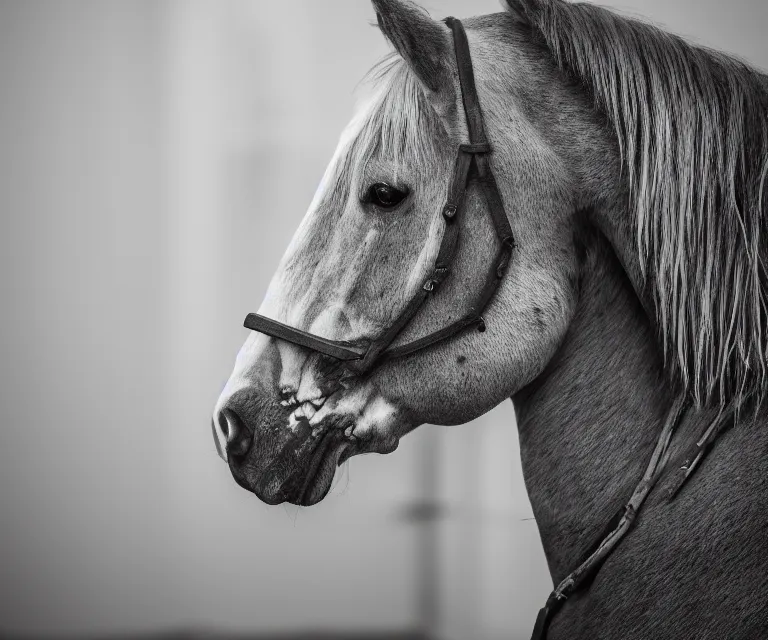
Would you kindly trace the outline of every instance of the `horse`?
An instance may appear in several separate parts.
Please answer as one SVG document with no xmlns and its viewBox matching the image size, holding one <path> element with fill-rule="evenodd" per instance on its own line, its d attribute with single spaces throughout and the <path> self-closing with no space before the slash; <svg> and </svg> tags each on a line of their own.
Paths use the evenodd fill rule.
<svg viewBox="0 0 768 640">
<path fill-rule="evenodd" d="M 768 77 L 747 64 L 595 5 L 553 0 L 505 0 L 503 12 L 465 20 L 466 57 L 459 56 L 457 26 L 435 20 L 411 0 L 372 0 L 379 28 L 395 52 L 371 72 L 371 92 L 344 132 L 312 203 L 272 279 L 258 317 L 266 319 L 248 336 L 212 415 L 215 443 L 236 482 L 268 504 L 316 505 L 329 490 L 337 467 L 356 454 L 393 452 L 402 437 L 422 424 L 454 425 L 470 421 L 511 397 L 517 417 L 524 477 L 555 589 L 540 615 L 533 637 L 608 639 L 768 638 L 768 412 L 763 401 L 768 384 Z M 506 223 L 514 236 L 509 259 L 483 309 L 473 307 L 496 257 L 500 235 L 485 191 L 492 174 Z M 460 218 L 446 222 L 444 203 L 455 185 L 455 158 L 471 154 Z M 445 237 L 453 227 L 458 235 L 450 267 L 438 287 L 426 287 Z M 385 334 L 398 356 L 355 367 L 355 345 L 376 345 Z M 416 350 L 402 349 L 466 319 L 473 322 Z M 473 139 L 478 117 L 488 138 Z"/>
</svg>

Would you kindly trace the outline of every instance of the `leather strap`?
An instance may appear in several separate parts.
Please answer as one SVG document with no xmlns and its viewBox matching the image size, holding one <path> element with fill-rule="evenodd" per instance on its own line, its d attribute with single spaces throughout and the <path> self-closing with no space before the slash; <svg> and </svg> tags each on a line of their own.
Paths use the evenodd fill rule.
<svg viewBox="0 0 768 640">
<path fill-rule="evenodd" d="M 351 343 L 326 339 L 289 326 L 272 319 L 256 314 L 248 314 L 244 322 L 244 327 L 270 336 L 288 341 L 343 361 L 359 360 L 366 354 L 367 347 L 355 346 Z"/>
<path fill-rule="evenodd" d="M 257 314 L 249 314 L 244 322 L 245 327 L 301 346 L 345 362 L 348 368 L 362 375 L 384 361 L 409 355 L 441 342 L 471 327 L 485 331 L 485 322 L 481 315 L 493 297 L 507 270 L 515 245 L 512 230 L 488 158 L 493 149 L 487 139 L 476 86 L 468 40 L 462 23 L 454 18 L 447 18 L 446 23 L 452 31 L 457 65 L 469 139 L 469 143 L 459 147 L 446 202 L 442 209 L 445 228 L 433 270 L 425 282 L 388 329 L 370 343 L 337 341 L 319 337 Z M 482 289 L 470 311 L 466 316 L 429 335 L 395 347 L 390 346 L 449 274 L 458 249 L 459 218 L 464 206 L 471 174 L 482 190 L 500 245 L 497 255 Z"/>
<path fill-rule="evenodd" d="M 662 473 L 669 457 L 669 449 L 672 438 L 690 406 L 689 400 L 683 395 L 678 395 L 672 404 L 645 472 L 629 500 L 616 516 L 612 519 L 605 534 L 600 537 L 582 563 L 562 581 L 550 595 L 545 605 L 538 614 L 531 640 L 546 640 L 550 623 L 556 614 L 560 611 L 568 597 L 586 587 L 607 558 L 633 526 L 641 509 Z"/>
</svg>

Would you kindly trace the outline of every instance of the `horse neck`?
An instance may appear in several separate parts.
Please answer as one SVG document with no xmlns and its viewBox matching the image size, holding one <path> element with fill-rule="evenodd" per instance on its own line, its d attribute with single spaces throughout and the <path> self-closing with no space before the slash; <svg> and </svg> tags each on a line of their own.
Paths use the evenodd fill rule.
<svg viewBox="0 0 768 640">
<path fill-rule="evenodd" d="M 542 374 L 513 398 L 516 407 L 525 481 L 553 578 L 560 580 L 582 560 L 613 516 L 626 502 L 644 470 L 672 398 L 663 378 L 662 367 L 652 328 L 630 282 L 606 239 L 598 231 L 590 231 L 585 239 L 579 303 L 572 323 L 561 347 Z"/>
</svg>

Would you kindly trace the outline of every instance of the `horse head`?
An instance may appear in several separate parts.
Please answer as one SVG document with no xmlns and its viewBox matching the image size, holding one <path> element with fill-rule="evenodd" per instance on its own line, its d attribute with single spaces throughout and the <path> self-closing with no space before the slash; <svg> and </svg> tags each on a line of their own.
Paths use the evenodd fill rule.
<svg viewBox="0 0 768 640">
<path fill-rule="evenodd" d="M 355 454 L 393 451 L 403 436 L 422 423 L 447 425 L 465 423 L 489 410 L 539 375 L 563 337 L 576 300 L 578 251 L 574 237 L 580 195 L 573 190 L 572 172 L 547 138 L 558 129 L 555 121 L 544 123 L 531 116 L 532 98 L 540 88 L 528 68 L 526 47 L 505 45 L 519 32 L 511 15 L 499 29 L 505 36 L 468 25 L 478 93 L 493 153 L 490 159 L 518 245 L 511 265 L 484 316 L 486 331 L 468 331 L 411 356 L 384 363 L 362 376 L 341 362 L 285 341 L 255 333 L 248 337 L 215 410 L 213 424 L 217 443 L 236 480 L 268 503 L 291 502 L 310 505 L 322 499 L 330 487 L 336 466 Z M 451 30 L 409 2 L 377 0 L 374 4 L 381 29 L 398 53 L 373 72 L 373 90 L 345 131 L 315 197 L 272 280 L 260 313 L 302 330 L 337 341 L 373 340 L 387 328 L 422 286 L 437 255 L 444 229 L 441 213 L 459 145 L 468 140 Z M 468 313 L 494 257 L 496 239 L 481 191 L 470 185 L 460 223 L 460 241 L 450 275 L 397 338 L 396 345 L 432 332 Z M 543 103 L 550 97 L 546 91 L 535 99 Z"/>
<path fill-rule="evenodd" d="M 761 145 L 768 145 L 763 79 L 746 68 L 599 8 L 553 0 L 506 1 L 506 13 L 467 20 L 468 54 L 458 57 L 453 30 L 406 0 L 373 0 L 380 28 L 396 53 L 372 73 L 373 90 L 344 133 L 314 199 L 273 278 L 259 314 L 292 329 L 251 334 L 238 355 L 234 371 L 216 406 L 212 424 L 217 445 L 237 482 L 269 503 L 315 504 L 327 494 L 337 465 L 356 454 L 393 451 L 403 436 L 421 424 L 458 425 L 479 416 L 541 376 L 566 337 L 580 301 L 586 244 L 595 231 L 612 249 L 622 274 L 652 327 L 673 387 L 691 396 L 697 407 L 742 403 L 765 394 L 767 305 L 763 205 L 768 168 Z M 442 253 L 445 203 L 456 181 L 455 159 L 473 143 L 469 121 L 482 120 L 492 152 L 486 158 L 517 247 L 482 315 L 481 332 L 468 329 L 418 351 L 362 369 L 332 353 L 375 343 L 394 326 L 394 350 L 476 314 L 476 298 L 492 269 L 499 233 L 482 186 L 488 176 L 469 182 L 457 226 L 459 241 L 446 279 L 412 315 L 411 306 Z M 472 92 L 461 82 L 470 63 L 475 67 Z M 476 85 L 479 107 L 466 104 Z M 332 342 L 333 350 L 317 349 L 318 339 Z M 670 75 L 664 70 L 674 65 L 688 71 Z M 315 338 L 296 343 L 297 330 Z"/>
</svg>

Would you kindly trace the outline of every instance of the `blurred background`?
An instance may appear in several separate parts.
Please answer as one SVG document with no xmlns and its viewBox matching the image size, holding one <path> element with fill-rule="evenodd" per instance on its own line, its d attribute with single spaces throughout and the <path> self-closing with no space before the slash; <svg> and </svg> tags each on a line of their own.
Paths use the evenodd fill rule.
<svg viewBox="0 0 768 640">
<path fill-rule="evenodd" d="M 2 294 L 0 417 L 0 635 L 12 638 L 96 638 L 170 634 L 174 637 L 430 637 L 441 640 L 527 638 L 551 585 L 519 467 L 514 411 L 510 402 L 473 423 L 455 428 L 421 427 L 392 455 L 351 460 L 328 499 L 313 509 L 267 507 L 235 485 L 212 445 L 209 416 L 246 334 L 241 318 L 258 308 L 272 272 L 308 204 L 352 110 L 355 85 L 388 48 L 371 24 L 374 12 L 365 0 L 20 0 L 0 2 L 0 279 Z M 629 0 L 613 6 L 648 17 L 698 41 L 768 66 L 768 4 L 763 0 Z M 425 3 L 436 17 L 496 12 L 497 0 L 431 0 Z"/>
</svg>

